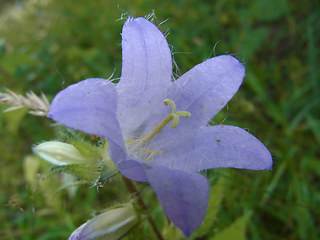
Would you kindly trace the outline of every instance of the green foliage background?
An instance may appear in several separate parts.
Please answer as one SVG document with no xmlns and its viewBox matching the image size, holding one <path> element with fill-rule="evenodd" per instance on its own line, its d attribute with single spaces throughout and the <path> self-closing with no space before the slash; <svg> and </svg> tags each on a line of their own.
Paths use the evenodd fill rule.
<svg viewBox="0 0 320 240">
<path fill-rule="evenodd" d="M 39 1 L 21 1 L 12 8 L 12 3 L 4 4 L 0 14 L 0 87 L 7 87 L 21 94 L 31 89 L 37 93 L 43 92 L 51 98 L 66 86 L 89 77 L 100 77 L 107 78 L 114 72 L 114 77 L 119 77 L 121 68 L 121 28 L 124 20 L 119 20 L 122 14 L 137 17 L 155 12 L 155 23 L 166 21 L 159 27 L 163 32 L 170 31 L 167 39 L 172 48 L 174 59 L 179 68 L 175 68 L 175 73 L 180 76 L 195 65 L 212 56 L 224 54 L 233 54 L 245 64 L 247 73 L 240 90 L 223 111 L 215 118 L 215 122 L 240 126 L 257 136 L 270 150 L 274 159 L 273 171 L 253 171 L 229 169 L 208 170 L 207 175 L 212 184 L 210 206 L 206 221 L 190 239 L 315 239 L 319 238 L 320 200 L 320 100 L 319 96 L 320 84 L 319 63 L 320 49 L 320 3 L 312 0 L 242 0 L 162 0 L 99 0 L 91 1 L 79 0 Z M 81 184 L 73 197 L 66 188 L 61 190 L 61 174 L 50 171 L 50 166 L 42 161 L 34 162 L 37 167 L 31 168 L 25 157 L 32 154 L 31 148 L 34 143 L 59 138 L 54 132 L 49 119 L 34 117 L 21 110 L 0 115 L 0 239 L 66 239 L 75 228 L 87 220 L 93 214 L 117 203 L 124 203 L 132 197 L 126 191 L 120 178 L 116 177 L 98 190 Z M 165 226 L 165 234 L 171 239 L 181 236 L 163 218 L 163 214 L 152 192 L 139 185 L 159 227 Z M 142 224 L 125 238 L 130 239 L 155 239 L 147 224 Z M 36 169 L 32 179 L 29 168 Z"/>
</svg>

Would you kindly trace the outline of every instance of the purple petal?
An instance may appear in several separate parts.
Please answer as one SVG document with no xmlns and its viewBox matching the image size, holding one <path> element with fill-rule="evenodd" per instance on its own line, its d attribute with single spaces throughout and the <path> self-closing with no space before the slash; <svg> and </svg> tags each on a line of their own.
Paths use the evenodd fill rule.
<svg viewBox="0 0 320 240">
<path fill-rule="evenodd" d="M 147 96 L 150 97 L 154 95 L 163 95 L 163 100 L 165 97 L 165 88 L 170 84 L 172 71 L 171 53 L 169 47 L 165 38 L 159 29 L 154 24 L 143 18 L 129 18 L 124 25 L 122 33 L 122 68 L 121 79 L 117 87 L 122 97 L 125 97 L 126 104 L 132 106 L 138 103 L 139 101 Z"/>
<path fill-rule="evenodd" d="M 117 165 L 122 161 L 126 160 L 127 158 L 127 154 L 125 146 L 123 145 L 124 144 L 120 145 L 116 143 L 111 140 L 108 140 L 108 151 L 109 155 L 113 162 Z"/>
<path fill-rule="evenodd" d="M 135 180 L 133 181 L 147 182 L 147 178 L 145 170 L 143 165 L 142 163 L 136 160 L 131 159 L 131 160 L 122 161 L 118 164 L 117 168 L 118 167 L 121 173 L 121 174 L 130 179 Z"/>
<path fill-rule="evenodd" d="M 120 128 L 117 118 L 116 112 L 117 100 L 117 94 L 115 86 L 107 80 L 103 79 L 91 78 L 72 85 L 58 93 L 51 103 L 50 110 L 48 116 L 49 117 L 63 125 L 77 130 L 107 138 L 109 140 L 109 144 L 119 151 L 122 151 L 122 159 L 125 158 L 123 151 L 125 150 Z M 113 159 L 113 161 L 118 162 Z"/>
<path fill-rule="evenodd" d="M 200 170 L 215 168 L 235 168 L 257 170 L 272 169 L 272 156 L 266 147 L 254 136 L 239 127 L 223 125 L 214 126 L 202 127 L 196 137 L 195 142 L 198 146 L 193 151 L 190 158 L 190 162 L 195 162 L 194 167 Z"/>
<path fill-rule="evenodd" d="M 245 74 L 245 68 L 237 59 L 229 55 L 224 55 L 216 57 L 207 60 L 193 68 L 174 82 L 175 88 L 171 94 L 173 97 L 179 110 L 185 110 L 190 112 L 191 116 L 187 123 L 190 125 L 205 125 L 222 109 L 238 90 Z"/>
<path fill-rule="evenodd" d="M 154 166 L 146 167 L 146 171 L 148 179 L 156 194 L 167 216 L 175 225 L 181 229 L 186 236 L 189 236 L 202 222 L 205 216 L 208 203 L 209 185 L 207 179 L 203 176 L 199 174 L 186 172 L 153 165 Z"/>
<path fill-rule="evenodd" d="M 191 128 L 187 128 L 183 122 L 185 119 L 181 118 L 177 127 L 175 128 L 170 128 L 170 126 L 166 126 L 145 148 L 152 152 L 160 152 L 160 154 L 154 154 L 149 160 L 158 165 L 165 166 L 172 169 L 178 169 L 186 171 L 195 171 L 196 162 L 190 158 L 190 154 L 194 149 L 198 147 L 195 141 L 195 137 L 197 133 L 196 129 Z"/>
<path fill-rule="evenodd" d="M 154 24 L 143 18 L 129 18 L 124 25 L 122 33 L 122 70 L 120 82 L 118 83 L 117 88 L 120 98 L 118 115 L 124 135 L 125 139 L 137 135 L 137 131 L 140 131 L 138 135 L 144 131 L 149 131 L 162 120 L 163 112 L 159 108 L 165 109 L 163 105 L 163 101 L 166 97 L 167 89 L 171 83 L 172 66 L 171 53 L 169 47 L 165 38 L 159 29 Z"/>
</svg>

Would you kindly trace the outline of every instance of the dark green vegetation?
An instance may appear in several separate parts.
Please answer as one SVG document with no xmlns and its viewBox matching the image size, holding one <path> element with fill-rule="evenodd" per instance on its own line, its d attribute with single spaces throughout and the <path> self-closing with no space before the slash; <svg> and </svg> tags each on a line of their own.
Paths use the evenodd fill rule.
<svg viewBox="0 0 320 240">
<path fill-rule="evenodd" d="M 210 57 L 227 53 L 235 55 L 246 65 L 247 75 L 240 90 L 224 110 L 213 120 L 217 123 L 232 124 L 248 130 L 266 144 L 273 155 L 274 163 L 273 171 L 254 171 L 227 169 L 210 170 L 206 173 L 212 184 L 213 197 L 208 219 L 194 236 L 198 237 L 204 233 L 202 239 L 229 239 L 221 231 L 243 216 L 233 239 L 243 239 L 242 226 L 246 227 L 245 235 L 246 239 L 315 239 L 319 238 L 320 208 L 320 100 L 319 96 L 320 82 L 319 58 L 320 54 L 320 5 L 318 1 L 252 0 L 244 1 L 206 0 L 175 1 L 137 0 L 97 0 L 93 1 L 77 0 L 60 1 L 56 0 L 41 4 L 29 5 L 21 11 L 6 9 L 1 12 L 0 29 L 0 85 L 21 93 L 32 90 L 39 94 L 42 90 L 50 99 L 60 90 L 69 85 L 89 77 L 109 77 L 115 70 L 114 77 L 119 77 L 121 68 L 121 28 L 124 20 L 116 21 L 125 12 L 132 16 L 144 16 L 155 10 L 157 24 L 167 19 L 160 27 L 163 32 L 169 29 L 168 42 L 173 45 L 174 60 L 180 68 L 175 70 L 179 76 L 195 65 Z M 65 189 L 58 189 L 64 184 L 60 182 L 61 174 L 50 171 L 50 165 L 41 161 L 29 161 L 24 158 L 32 153 L 31 146 L 41 141 L 59 138 L 54 132 L 50 120 L 25 114 L 23 110 L 0 115 L 0 239 L 65 239 L 78 226 L 88 219 L 96 210 L 100 211 L 116 203 L 126 202 L 131 196 L 127 194 L 122 182 L 118 176 L 108 182 L 98 191 L 89 185 L 80 185 L 74 197 Z M 164 224 L 162 213 L 151 190 L 143 189 L 146 202 L 160 227 Z M 155 239 L 147 224 L 142 224 L 127 238 L 132 240 L 135 232 L 140 233 L 140 239 Z"/>
</svg>

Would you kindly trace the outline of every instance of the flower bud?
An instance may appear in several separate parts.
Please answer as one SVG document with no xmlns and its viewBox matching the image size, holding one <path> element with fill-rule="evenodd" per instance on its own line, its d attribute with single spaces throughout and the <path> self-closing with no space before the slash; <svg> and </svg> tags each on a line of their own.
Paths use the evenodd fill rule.
<svg viewBox="0 0 320 240">
<path fill-rule="evenodd" d="M 32 149 L 35 153 L 45 160 L 55 165 L 61 166 L 65 165 L 76 164 L 87 163 L 88 161 L 79 151 L 78 149 L 71 144 L 61 142 L 57 141 L 50 141 L 39 144 Z"/>
<path fill-rule="evenodd" d="M 128 232 L 132 227 L 138 223 L 138 217 L 136 212 L 131 204 L 126 205 L 126 206 L 110 210 L 93 218 L 82 225 L 72 233 L 68 240 L 82 240 L 105 239 L 114 240 L 118 239 Z"/>
</svg>

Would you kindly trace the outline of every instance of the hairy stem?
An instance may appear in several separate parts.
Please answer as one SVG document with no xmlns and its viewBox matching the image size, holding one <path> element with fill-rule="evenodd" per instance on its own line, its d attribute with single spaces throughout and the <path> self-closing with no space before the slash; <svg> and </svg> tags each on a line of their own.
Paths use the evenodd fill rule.
<svg viewBox="0 0 320 240">
<path fill-rule="evenodd" d="M 125 182 L 126 187 L 130 193 L 134 194 L 137 198 L 137 202 L 139 206 L 143 211 L 148 212 L 148 208 L 147 207 L 143 201 L 140 194 L 139 193 L 136 188 L 132 181 L 130 179 L 126 178 L 123 175 L 124 184 Z M 157 227 L 154 221 L 150 215 L 148 213 L 147 215 L 147 219 L 151 227 L 158 239 L 159 240 L 164 240 L 164 239 Z"/>
</svg>

